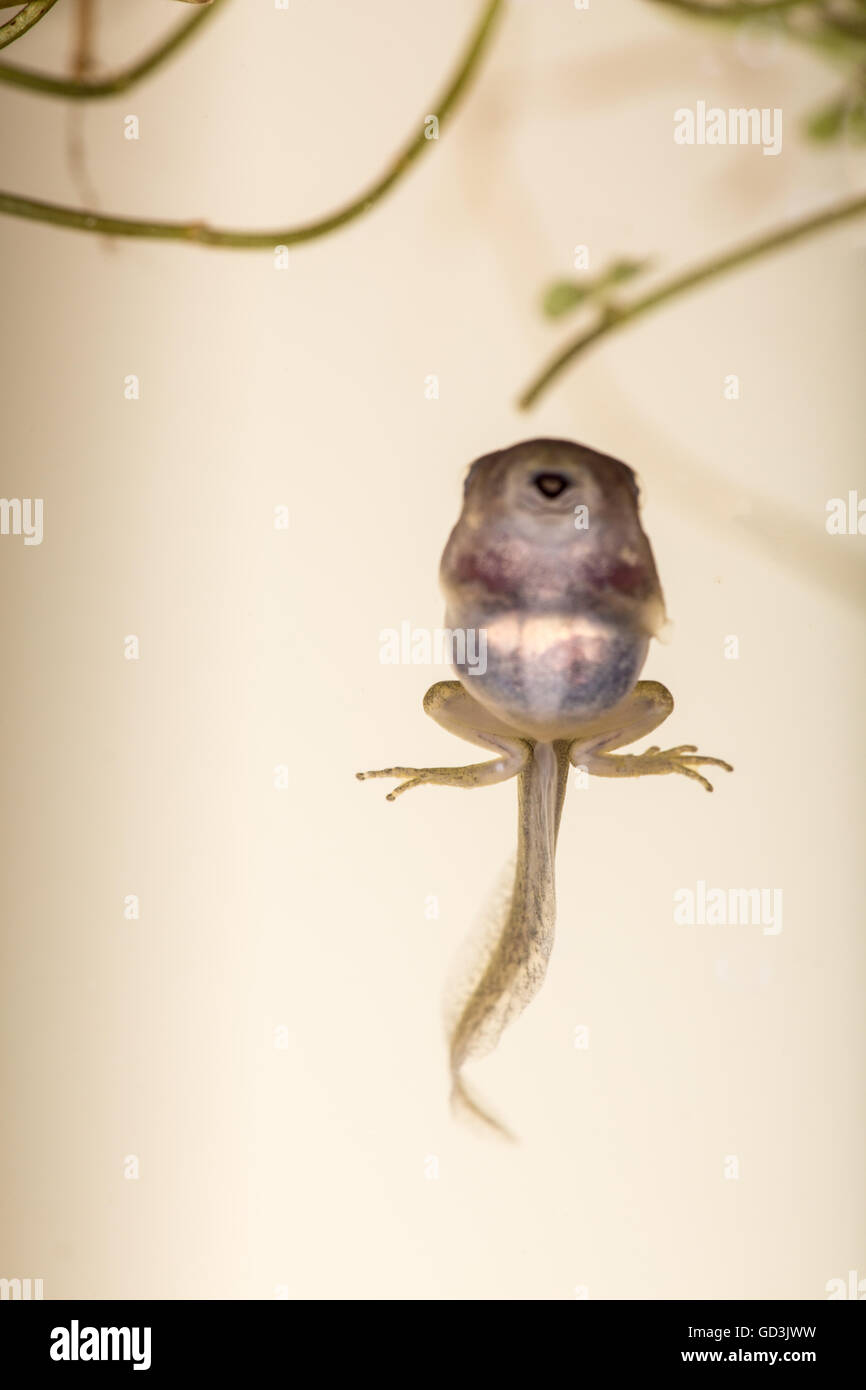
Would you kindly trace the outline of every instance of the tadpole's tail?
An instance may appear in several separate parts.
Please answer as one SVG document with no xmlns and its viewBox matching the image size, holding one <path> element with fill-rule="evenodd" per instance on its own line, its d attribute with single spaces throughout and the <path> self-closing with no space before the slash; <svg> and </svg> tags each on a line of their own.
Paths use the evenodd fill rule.
<svg viewBox="0 0 866 1390">
<path fill-rule="evenodd" d="M 451 1104 L 507 1138 L 515 1138 L 472 1094 L 461 1075 L 465 1062 L 482 1057 L 494 1049 L 505 1027 L 523 1010 L 542 986 L 553 944 L 555 921 L 555 847 L 569 768 L 567 743 L 536 744 L 530 761 L 518 777 L 518 848 L 513 887 L 501 922 L 469 981 L 465 982 L 450 1036 Z"/>
</svg>

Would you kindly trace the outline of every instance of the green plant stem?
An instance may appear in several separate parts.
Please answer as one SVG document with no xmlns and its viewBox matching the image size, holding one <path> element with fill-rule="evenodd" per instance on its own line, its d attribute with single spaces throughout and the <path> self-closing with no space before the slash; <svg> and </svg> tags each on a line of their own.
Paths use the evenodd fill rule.
<svg viewBox="0 0 866 1390">
<path fill-rule="evenodd" d="M 30 0 L 13 18 L 0 25 L 0 49 L 4 48 L 19 38 L 37 24 L 58 0 Z"/>
<path fill-rule="evenodd" d="M 135 63 L 109 77 L 97 79 L 62 78 L 9 64 L 0 64 L 0 81 L 44 94 L 75 99 L 89 99 L 110 97 L 123 92 L 148 75 L 181 48 L 226 0 L 212 0 L 176 26 L 168 38 L 158 44 Z"/>
<path fill-rule="evenodd" d="M 291 245 L 319 238 L 351 222 L 371 209 L 400 179 L 433 141 L 427 139 L 423 128 L 409 141 L 378 180 L 352 201 L 322 219 L 299 225 L 263 231 L 236 230 L 212 227 L 204 222 L 165 222 L 100 214 L 0 192 L 0 212 L 26 219 L 105 235 L 191 243 L 226 248 L 272 248 L 277 245 Z M 450 83 L 439 99 L 429 110 L 438 117 L 440 124 L 452 109 L 467 86 L 484 50 L 503 0 L 488 0 L 475 30 Z"/>
<path fill-rule="evenodd" d="M 752 5 L 745 0 L 735 0 L 731 3 L 713 4 L 704 3 L 703 0 L 656 0 L 654 2 L 675 10 L 702 17 L 736 19 L 759 17 L 764 14 L 806 6 L 814 9 L 821 0 L 760 0 Z"/>
<path fill-rule="evenodd" d="M 609 306 L 604 316 L 590 329 L 579 335 L 548 363 L 522 394 L 518 402 L 519 409 L 529 409 L 568 365 L 599 341 L 657 307 L 694 288 L 762 256 L 810 235 L 866 212 L 866 195 L 860 195 L 751 241 L 721 256 L 716 257 L 673 279 L 626 306 Z"/>
<path fill-rule="evenodd" d="M 742 0 L 734 0 L 727 4 L 708 4 L 701 0 L 649 0 L 649 2 L 691 19 L 710 22 L 732 31 L 744 21 L 765 15 L 780 14 L 781 20 L 778 32 L 835 65 L 847 67 L 851 62 L 861 60 L 866 44 L 864 38 L 832 15 L 823 0 L 766 0 L 762 3 L 749 4 Z M 803 28 L 798 21 L 803 14 L 810 16 L 813 22 Z M 855 0 L 858 7 L 863 8 L 863 0 Z"/>
</svg>

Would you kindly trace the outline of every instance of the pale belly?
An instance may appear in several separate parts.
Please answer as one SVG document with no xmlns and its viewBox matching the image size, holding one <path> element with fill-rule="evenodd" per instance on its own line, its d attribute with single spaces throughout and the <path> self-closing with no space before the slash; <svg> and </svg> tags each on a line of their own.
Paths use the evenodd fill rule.
<svg viewBox="0 0 866 1390">
<path fill-rule="evenodd" d="M 572 736 L 599 714 L 618 704 L 635 686 L 647 656 L 648 635 L 586 615 L 545 613 L 530 616 L 511 612 L 468 624 L 460 623 L 452 612 L 446 618 L 448 628 L 469 630 L 465 661 L 458 656 L 453 668 L 468 692 L 490 711 L 527 736 L 545 740 Z"/>
</svg>

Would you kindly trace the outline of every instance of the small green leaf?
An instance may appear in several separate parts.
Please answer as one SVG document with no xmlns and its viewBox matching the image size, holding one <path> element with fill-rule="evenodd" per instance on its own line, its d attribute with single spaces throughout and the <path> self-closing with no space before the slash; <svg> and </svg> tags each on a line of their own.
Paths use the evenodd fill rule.
<svg viewBox="0 0 866 1390">
<path fill-rule="evenodd" d="M 621 284 L 631 279 L 649 267 L 649 261 L 632 261 L 624 259 L 613 263 L 603 274 L 601 278 L 603 283 L 609 285 Z"/>
<path fill-rule="evenodd" d="M 866 142 L 866 101 L 861 96 L 854 99 L 844 97 L 814 113 L 806 123 L 806 134 L 815 141 L 826 142 L 842 139 L 858 144 Z"/>
<path fill-rule="evenodd" d="M 843 131 L 847 112 L 844 99 L 839 99 L 813 113 L 806 121 L 805 130 L 807 137 L 817 142 L 828 143 L 839 138 Z"/>
<path fill-rule="evenodd" d="M 626 282 L 646 269 L 651 262 L 622 259 L 613 262 L 597 276 L 580 281 L 556 281 L 548 287 L 543 298 L 542 305 L 545 315 L 550 318 L 559 317 L 579 305 L 592 301 L 596 302 L 612 287 Z"/>
<path fill-rule="evenodd" d="M 579 304 L 591 295 L 593 287 L 591 281 L 581 285 L 568 281 L 558 281 L 549 286 L 544 295 L 543 302 L 543 310 L 546 316 L 553 318 L 560 316 Z"/>
<path fill-rule="evenodd" d="M 866 143 L 866 102 L 861 102 L 851 108 L 848 114 L 847 123 L 847 133 L 852 142 L 860 144 Z"/>
</svg>

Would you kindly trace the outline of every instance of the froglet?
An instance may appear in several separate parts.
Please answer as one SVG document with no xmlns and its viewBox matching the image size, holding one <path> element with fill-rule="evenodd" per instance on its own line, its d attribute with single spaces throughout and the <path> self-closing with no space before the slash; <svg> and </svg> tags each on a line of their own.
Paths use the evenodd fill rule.
<svg viewBox="0 0 866 1390">
<path fill-rule="evenodd" d="M 650 642 L 665 622 L 664 603 L 652 551 L 639 517 L 639 490 L 634 472 L 626 464 L 583 445 L 555 439 L 534 439 L 479 458 L 467 472 L 461 513 L 442 555 L 440 578 L 446 601 L 446 628 L 485 637 L 486 662 L 454 665 L 457 680 L 436 682 L 424 697 L 423 710 L 448 731 L 493 753 L 493 760 L 460 767 L 392 767 L 356 774 L 361 779 L 380 777 L 401 779 L 388 800 L 425 783 L 471 789 L 518 778 L 518 846 L 513 889 L 500 927 L 455 1016 L 449 1040 L 452 1101 L 502 1133 L 509 1133 L 472 1095 L 463 1077 L 464 1064 L 493 1050 L 504 1029 L 536 995 L 544 979 L 552 947 L 555 919 L 554 856 L 570 768 L 610 778 L 679 773 L 713 791 L 698 766 L 709 764 L 732 772 L 727 761 L 698 754 L 696 746 L 651 747 L 636 755 L 614 752 L 655 730 L 673 710 L 673 696 L 659 682 L 639 680 Z"/>
</svg>

